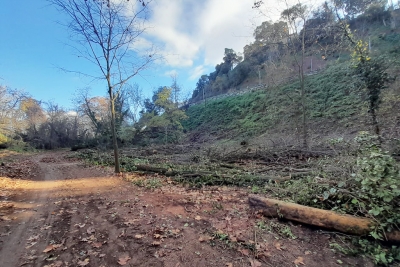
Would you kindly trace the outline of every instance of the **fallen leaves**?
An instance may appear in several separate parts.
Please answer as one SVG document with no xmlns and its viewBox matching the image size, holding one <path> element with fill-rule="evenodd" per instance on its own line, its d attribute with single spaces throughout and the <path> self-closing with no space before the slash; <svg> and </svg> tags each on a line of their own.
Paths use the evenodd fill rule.
<svg viewBox="0 0 400 267">
<path fill-rule="evenodd" d="M 234 236 L 230 234 L 229 233 L 229 237 L 228 235 L 230 241 L 233 242 L 238 242 L 238 239 Z"/>
<path fill-rule="evenodd" d="M 158 234 L 154 234 L 154 238 L 159 239 L 163 237 L 162 235 Z"/>
<path fill-rule="evenodd" d="M 62 267 L 63 266 L 63 262 L 61 261 L 57 261 L 49 265 L 45 265 L 44 267 Z"/>
<path fill-rule="evenodd" d="M 41 226 L 40 231 L 42 231 L 47 230 L 53 226 L 49 225 L 46 225 L 42 227 Z"/>
<path fill-rule="evenodd" d="M 153 241 L 152 244 L 152 246 L 160 246 L 161 244 L 161 242 L 159 241 Z"/>
<path fill-rule="evenodd" d="M 53 245 L 50 245 L 46 247 L 44 251 L 43 249 L 43 253 L 47 253 L 53 250 L 54 249 Z"/>
<path fill-rule="evenodd" d="M 7 165 L 5 166 L 0 166 L 0 176 L 4 176 L 12 178 L 20 178 L 25 179 L 29 178 L 34 177 L 36 176 L 39 169 L 39 167 L 37 163 L 33 161 L 29 160 L 18 160 L 18 161 L 7 163 Z"/>
<path fill-rule="evenodd" d="M 238 251 L 242 253 L 242 255 L 247 256 L 249 256 L 250 252 L 250 250 L 248 249 L 239 249 Z"/>
<path fill-rule="evenodd" d="M 2 233 L 1 232 L 0 237 L 12 235 L 10 234 L 13 232 L 9 231 L 8 232 Z"/>
<path fill-rule="evenodd" d="M 92 242 L 92 247 L 97 248 L 98 248 L 102 247 L 102 243 L 98 242 L 94 242 L 93 244 Z"/>
<path fill-rule="evenodd" d="M 36 244 L 38 243 L 36 242 L 30 242 L 32 243 L 28 243 L 28 245 L 24 248 L 28 249 L 32 247 Z"/>
<path fill-rule="evenodd" d="M 294 260 L 294 263 L 297 265 L 302 264 L 300 265 L 305 265 L 303 257 L 300 257 L 300 256 Z"/>
<path fill-rule="evenodd" d="M 271 252 L 269 251 L 268 244 L 266 243 L 260 243 L 256 244 L 256 258 L 266 257 L 267 258 L 272 256 Z"/>
<path fill-rule="evenodd" d="M 48 245 L 45 249 L 44 251 L 43 249 L 43 253 L 47 253 L 56 249 L 62 246 L 62 244 L 51 244 L 53 245 Z"/>
<path fill-rule="evenodd" d="M 28 241 L 37 241 L 39 239 L 39 235 L 32 235 L 34 236 L 30 236 L 27 240 Z"/>
<path fill-rule="evenodd" d="M 274 244 L 275 248 L 280 251 L 282 251 L 281 244 L 278 242 Z"/>
<path fill-rule="evenodd" d="M 130 255 L 126 255 L 121 257 L 118 259 L 118 264 L 122 266 L 126 265 L 131 258 L 131 257 L 128 256 Z"/>
<path fill-rule="evenodd" d="M 171 229 L 173 230 L 168 230 L 168 231 L 170 234 L 175 236 L 176 238 L 179 234 L 180 235 L 181 230 L 179 229 Z"/>
<path fill-rule="evenodd" d="M 132 219 L 126 222 L 123 223 L 128 226 L 130 225 L 134 225 L 137 221 L 140 221 L 137 219 Z"/>
<path fill-rule="evenodd" d="M 165 249 L 161 249 L 157 251 L 154 253 L 155 258 L 156 257 L 157 258 L 164 257 L 168 255 L 168 253 Z"/>
<path fill-rule="evenodd" d="M 208 236 L 199 236 L 201 237 L 197 240 L 200 242 L 206 242 L 212 240 L 212 237 Z"/>
<path fill-rule="evenodd" d="M 78 261 L 78 266 L 85 266 L 89 264 L 90 260 L 91 259 L 87 258 L 83 261 Z"/>
<path fill-rule="evenodd" d="M 261 262 L 258 261 L 254 259 L 249 259 L 251 266 L 252 267 L 258 267 L 262 266 Z"/>
<path fill-rule="evenodd" d="M 0 211 L 2 212 L 7 211 L 5 212 L 9 212 L 14 208 L 14 204 L 6 202 L 0 202 Z"/>
<path fill-rule="evenodd" d="M 82 242 L 88 242 L 89 244 L 98 240 L 97 239 L 94 235 L 90 235 L 92 236 L 82 238 L 82 239 L 79 240 Z"/>
<path fill-rule="evenodd" d="M 89 235 L 95 233 L 95 231 L 94 227 L 90 226 L 92 227 L 88 227 L 87 232 Z"/>
<path fill-rule="evenodd" d="M 0 220 L 6 221 L 10 221 L 14 219 L 15 218 L 11 218 L 7 216 L 2 216 L 1 215 Z"/>
</svg>

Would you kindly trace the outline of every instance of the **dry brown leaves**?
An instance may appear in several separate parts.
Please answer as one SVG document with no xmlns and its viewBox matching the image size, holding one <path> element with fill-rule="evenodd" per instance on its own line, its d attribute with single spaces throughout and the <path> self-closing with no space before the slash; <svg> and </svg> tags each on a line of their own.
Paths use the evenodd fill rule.
<svg viewBox="0 0 400 267">
<path fill-rule="evenodd" d="M 89 258 L 86 258 L 86 259 L 82 261 L 78 261 L 78 266 L 84 266 L 88 265 L 90 261 Z"/>
<path fill-rule="evenodd" d="M 29 179 L 29 178 L 37 176 L 38 171 L 39 169 L 38 164 L 30 160 L 23 160 L 21 161 L 17 161 L 10 163 L 8 163 L 4 166 L 0 166 L 0 176 L 3 176 L 12 178 L 16 178 Z"/>
<path fill-rule="evenodd" d="M 249 259 L 251 266 L 252 267 L 258 267 L 262 266 L 261 262 L 258 261 L 254 259 Z"/>
<path fill-rule="evenodd" d="M 213 239 L 211 238 L 213 237 L 207 236 L 200 236 L 198 240 L 200 242 L 207 242 Z"/>
<path fill-rule="evenodd" d="M 296 265 L 302 264 L 300 265 L 305 265 L 303 257 L 299 257 L 295 259 L 294 262 Z"/>
<path fill-rule="evenodd" d="M 47 253 L 61 247 L 63 245 L 61 244 L 51 244 L 53 245 L 48 245 L 45 249 L 44 251 L 43 249 L 43 253 Z"/>
<path fill-rule="evenodd" d="M 118 264 L 122 266 L 126 265 L 131 258 L 129 255 L 127 255 L 120 257 L 118 260 Z"/>
</svg>

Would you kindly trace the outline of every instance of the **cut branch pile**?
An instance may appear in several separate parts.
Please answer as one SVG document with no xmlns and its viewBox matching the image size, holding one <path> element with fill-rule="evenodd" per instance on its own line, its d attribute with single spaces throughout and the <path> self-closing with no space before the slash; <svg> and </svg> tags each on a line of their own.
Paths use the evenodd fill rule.
<svg viewBox="0 0 400 267">
<path fill-rule="evenodd" d="M 156 173 L 167 176 L 173 177 L 174 180 L 181 183 L 188 183 L 195 186 L 200 185 L 231 185 L 240 186 L 255 185 L 260 186 L 264 185 L 268 182 L 271 177 L 267 177 L 260 175 L 255 176 L 244 172 L 240 172 L 237 170 L 231 170 L 229 173 L 225 170 L 217 170 L 213 171 L 205 170 L 176 170 L 169 168 L 158 167 L 149 165 L 135 165 L 137 171 L 140 171 Z"/>
</svg>

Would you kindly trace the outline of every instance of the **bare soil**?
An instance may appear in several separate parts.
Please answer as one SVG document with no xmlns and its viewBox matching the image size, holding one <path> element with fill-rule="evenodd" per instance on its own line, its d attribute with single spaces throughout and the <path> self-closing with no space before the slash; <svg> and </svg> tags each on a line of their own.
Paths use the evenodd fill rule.
<svg viewBox="0 0 400 267">
<path fill-rule="evenodd" d="M 21 156 L 1 154 L 0 181 L 0 266 L 8 267 L 17 266 L 163 266 L 168 267 L 191 266 L 310 266 L 374 266 L 369 259 L 346 256 L 334 251 L 330 244 L 337 243 L 345 246 L 340 235 L 291 223 L 265 218 L 248 208 L 247 200 L 249 189 L 229 187 L 205 187 L 197 191 L 174 183 L 167 178 L 155 175 L 124 174 L 116 177 L 109 168 L 89 167 L 83 163 L 67 157 L 70 152 L 62 151 Z M 143 179 L 155 181 L 153 186 L 140 187 L 131 182 Z"/>
</svg>

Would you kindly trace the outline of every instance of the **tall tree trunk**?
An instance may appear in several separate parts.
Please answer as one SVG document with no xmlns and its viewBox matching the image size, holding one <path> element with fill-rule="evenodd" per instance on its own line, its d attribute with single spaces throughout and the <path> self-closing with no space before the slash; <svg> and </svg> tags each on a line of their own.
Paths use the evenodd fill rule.
<svg viewBox="0 0 400 267">
<path fill-rule="evenodd" d="M 309 149 L 308 140 L 307 118 L 306 113 L 306 97 L 305 92 L 304 77 L 304 73 L 302 73 L 301 84 L 301 93 L 302 111 L 302 126 L 303 134 L 302 132 L 303 138 L 303 147 L 306 151 L 307 150 Z"/>
<path fill-rule="evenodd" d="M 374 130 L 374 134 L 377 135 L 379 144 L 380 146 L 382 143 L 382 139 L 380 133 L 380 129 L 377 118 L 376 110 L 373 108 L 370 109 L 371 114 L 372 124 Z"/>
<path fill-rule="evenodd" d="M 373 123 L 374 133 L 379 136 L 380 136 L 380 130 L 379 125 L 378 123 L 376 114 L 375 109 L 371 109 L 372 125 Z"/>
<path fill-rule="evenodd" d="M 300 68 L 300 77 L 301 95 L 302 113 L 303 137 L 303 147 L 306 151 L 307 150 L 309 149 L 308 140 L 308 134 L 307 119 L 306 110 L 307 112 L 306 105 L 306 98 L 304 68 L 305 48 L 305 30 L 304 28 L 302 35 L 302 40 L 301 38 L 302 44 L 302 50 Z"/>
<path fill-rule="evenodd" d="M 115 173 L 120 173 L 120 169 L 119 158 L 118 148 L 116 132 L 116 127 L 115 123 L 116 119 L 115 108 L 115 102 L 114 98 L 111 87 L 109 90 L 110 101 L 111 107 L 111 123 L 112 137 L 114 153 L 114 159 L 115 169 Z"/>
</svg>

